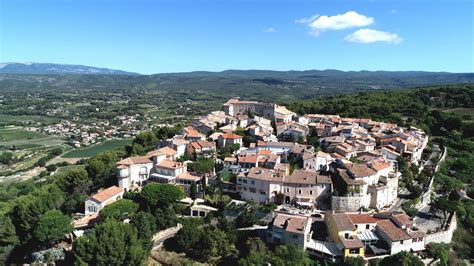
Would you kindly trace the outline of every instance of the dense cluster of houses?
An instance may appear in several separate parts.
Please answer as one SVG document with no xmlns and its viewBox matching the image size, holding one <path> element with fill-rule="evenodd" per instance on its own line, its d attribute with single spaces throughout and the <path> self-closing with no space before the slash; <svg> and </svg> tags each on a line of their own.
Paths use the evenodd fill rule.
<svg viewBox="0 0 474 266">
<path fill-rule="evenodd" d="M 293 243 L 303 247 L 312 254 L 335 259 L 354 255 L 393 254 L 402 250 L 418 250 L 424 248 L 424 233 L 417 229 L 406 215 L 401 213 L 381 213 L 374 215 L 358 212 L 371 209 L 381 211 L 390 206 L 397 199 L 400 174 L 397 168 L 397 162 L 400 158 L 417 165 L 428 142 L 428 136 L 421 130 L 413 127 L 403 128 L 396 125 L 362 118 L 346 118 L 335 115 L 308 114 L 300 116 L 284 107 L 274 104 L 232 99 L 224 104 L 223 109 L 195 119 L 190 126 L 183 128 L 181 132 L 169 139 L 158 141 L 156 149 L 143 156 L 125 158 L 117 163 L 117 187 L 113 187 L 113 191 L 139 190 L 145 183 L 154 182 L 172 184 L 182 187 L 188 193 L 193 182 L 200 188 L 203 184 L 215 181 L 217 173 L 199 174 L 188 170 L 189 161 L 201 158 L 216 158 L 216 162 L 223 164 L 223 170 L 234 174 L 235 179 L 223 182 L 226 191 L 238 194 L 242 200 L 260 203 L 276 203 L 326 211 L 323 218 L 277 213 L 268 230 L 267 239 L 269 243 Z M 97 213 L 108 200 L 96 195 L 86 201 L 86 213 Z M 238 147 L 233 153 L 217 158 L 216 153 L 229 146 Z M 319 148 L 308 144 L 307 138 L 318 138 Z M 246 136 L 253 141 L 245 143 Z M 111 193 L 111 198 L 117 198 L 117 194 Z M 322 230 L 313 230 L 317 225 Z"/>
<path fill-rule="evenodd" d="M 138 114 L 134 115 L 124 115 L 116 117 L 111 123 L 109 120 L 103 120 L 86 124 L 77 122 L 74 118 L 72 121 L 68 120 L 63 120 L 60 122 L 55 124 L 43 126 L 38 128 L 30 128 L 30 130 L 37 131 L 52 135 L 65 136 L 70 138 L 69 144 L 74 147 L 86 146 L 97 143 L 109 138 L 129 138 L 136 135 L 141 131 L 136 128 L 145 129 L 147 123 L 142 122 L 145 119 Z"/>
<path fill-rule="evenodd" d="M 412 219 L 404 213 L 386 213 L 382 212 L 374 214 L 364 213 L 338 213 L 328 211 L 324 213 L 324 218 L 277 213 L 267 229 L 267 242 L 271 244 L 295 244 L 302 247 L 311 254 L 320 257 L 333 260 L 339 260 L 349 257 L 359 256 L 367 258 L 392 255 L 402 251 L 419 251 L 425 249 L 426 239 L 426 234 L 416 227 Z"/>
</svg>

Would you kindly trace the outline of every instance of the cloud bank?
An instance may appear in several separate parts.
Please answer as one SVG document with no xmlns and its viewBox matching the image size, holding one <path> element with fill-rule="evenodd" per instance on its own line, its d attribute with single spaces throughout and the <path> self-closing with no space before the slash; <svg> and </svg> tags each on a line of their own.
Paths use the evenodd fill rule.
<svg viewBox="0 0 474 266">
<path fill-rule="evenodd" d="M 328 16 L 324 15 L 323 16 L 315 15 L 311 16 L 313 17 L 299 19 L 294 22 L 306 24 L 310 29 L 310 34 L 317 36 L 322 32 L 327 31 L 333 31 L 365 26 L 370 25 L 374 23 L 374 18 L 365 16 L 354 11 L 349 11 L 345 13 L 332 16 Z"/>
<path fill-rule="evenodd" d="M 388 32 L 375 30 L 371 29 L 359 29 L 353 33 L 346 36 L 344 39 L 349 42 L 362 43 L 387 42 L 386 43 L 398 44 L 402 42 L 404 38 L 402 38 L 396 34 Z"/>
</svg>

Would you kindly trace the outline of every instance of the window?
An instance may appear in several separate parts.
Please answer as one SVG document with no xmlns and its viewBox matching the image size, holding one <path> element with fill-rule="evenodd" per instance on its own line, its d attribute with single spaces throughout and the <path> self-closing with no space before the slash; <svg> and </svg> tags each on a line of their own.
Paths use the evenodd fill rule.
<svg viewBox="0 0 474 266">
<path fill-rule="evenodd" d="M 308 191 L 311 192 L 308 194 L 313 195 L 313 191 L 312 190 Z"/>
<path fill-rule="evenodd" d="M 298 194 L 302 194 L 302 191 L 301 190 L 297 191 L 300 193 Z"/>
<path fill-rule="evenodd" d="M 344 239 L 349 239 L 349 233 L 345 233 L 344 237 L 346 238 Z"/>
<path fill-rule="evenodd" d="M 368 223 L 366 226 L 366 229 L 369 229 L 370 227 L 370 225 Z"/>
<path fill-rule="evenodd" d="M 96 206 L 89 206 L 88 208 L 89 212 L 95 212 L 93 213 L 97 212 L 97 210 Z"/>
<path fill-rule="evenodd" d="M 291 190 L 288 188 L 287 187 L 286 192 L 289 192 Z"/>
<path fill-rule="evenodd" d="M 247 180 L 246 179 L 242 179 L 242 182 L 245 184 L 247 184 Z"/>
<path fill-rule="evenodd" d="M 251 184 L 254 185 L 255 183 L 255 181 L 253 180 L 251 180 Z"/>
<path fill-rule="evenodd" d="M 359 249 L 350 249 L 349 252 L 351 254 L 359 254 Z"/>
<path fill-rule="evenodd" d="M 355 223 L 355 228 L 358 229 L 358 225 L 356 224 Z"/>
<path fill-rule="evenodd" d="M 405 242 L 402 240 L 401 239 L 400 244 L 403 244 Z"/>
</svg>

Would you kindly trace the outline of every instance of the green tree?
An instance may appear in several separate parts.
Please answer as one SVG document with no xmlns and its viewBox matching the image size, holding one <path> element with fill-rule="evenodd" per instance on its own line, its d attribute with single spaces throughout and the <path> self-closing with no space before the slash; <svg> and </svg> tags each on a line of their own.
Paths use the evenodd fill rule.
<svg viewBox="0 0 474 266">
<path fill-rule="evenodd" d="M 389 257 L 385 257 L 380 263 L 380 265 L 384 266 L 385 265 L 390 265 L 411 266 L 423 266 L 424 264 L 417 256 L 411 253 L 406 251 L 403 251 Z"/>
<path fill-rule="evenodd" d="M 254 209 L 252 208 L 247 208 L 237 217 L 236 222 L 236 226 L 239 228 L 248 227 L 252 226 L 258 222 L 258 218 L 257 217 Z"/>
<path fill-rule="evenodd" d="M 2 214 L 0 214 L 0 247 L 4 247 L 18 244 L 19 242 L 18 236 L 16 234 L 15 227 L 12 222 L 10 218 L 6 215 Z"/>
<path fill-rule="evenodd" d="M 89 177 L 88 173 L 85 168 L 81 167 L 75 167 L 70 169 L 66 172 L 61 174 L 55 175 L 55 183 L 60 187 L 62 191 L 73 193 L 88 194 L 92 182 Z"/>
<path fill-rule="evenodd" d="M 31 238 L 34 228 L 39 218 L 47 211 L 60 208 L 65 201 L 63 192 L 54 184 L 50 184 L 40 188 L 27 195 L 18 198 L 11 214 L 13 224 L 16 226 L 18 236 L 23 243 L 27 241 Z"/>
<path fill-rule="evenodd" d="M 46 244 L 51 244 L 55 242 L 65 238 L 68 233 L 72 232 L 73 229 L 72 220 L 70 217 L 63 214 L 58 210 L 51 210 L 43 214 L 39 220 L 37 224 L 34 232 L 35 236 L 41 243 Z"/>
<path fill-rule="evenodd" d="M 197 186 L 196 182 L 192 182 L 190 189 L 190 196 L 192 200 L 193 200 L 197 199 L 198 193 Z"/>
<path fill-rule="evenodd" d="M 302 248 L 295 245 L 281 245 L 277 246 L 272 256 L 270 256 L 270 262 L 274 265 L 280 266 L 289 265 L 311 265 L 311 261 L 308 254 Z"/>
<path fill-rule="evenodd" d="M 439 265 L 442 266 L 447 266 L 448 264 L 449 257 L 450 245 L 445 243 L 431 243 L 427 245 L 427 252 L 429 256 L 435 259 L 439 259 L 440 260 Z"/>
<path fill-rule="evenodd" d="M 176 214 L 174 210 L 170 205 L 168 208 L 162 209 L 158 208 L 155 212 L 156 222 L 157 229 L 162 230 L 171 227 L 176 226 L 177 222 L 176 218 Z"/>
<path fill-rule="evenodd" d="M 82 236 L 75 241 L 72 251 L 74 255 L 76 265 L 82 265 L 86 264 L 91 265 L 142 265 L 147 255 L 147 251 L 142 245 L 137 236 L 137 231 L 132 225 L 123 223 L 112 219 L 108 219 L 102 224 L 97 226 L 91 234 Z"/>
<path fill-rule="evenodd" d="M 151 183 L 144 186 L 140 193 L 139 197 L 146 207 L 150 209 L 154 209 L 158 207 L 166 207 L 180 199 L 184 198 L 184 193 L 182 189 L 171 184 L 167 184 Z"/>
<path fill-rule="evenodd" d="M 86 170 L 89 176 L 94 178 L 93 181 L 95 185 L 102 186 L 113 181 L 112 178 L 115 175 L 116 163 L 119 159 L 115 151 L 107 151 L 98 154 L 94 157 L 90 159 L 86 160 L 85 164 Z"/>
<path fill-rule="evenodd" d="M 10 165 L 13 161 L 13 153 L 9 152 L 2 152 L 0 155 L 0 164 Z"/>
<path fill-rule="evenodd" d="M 194 171 L 199 173 L 204 174 L 208 173 L 213 172 L 215 163 L 213 158 L 201 158 L 196 161 L 197 162 L 189 163 L 187 166 L 189 170 Z"/>
<path fill-rule="evenodd" d="M 158 141 L 156 134 L 150 131 L 146 131 L 140 133 L 136 136 L 133 144 L 138 144 L 146 150 L 149 150 L 154 149 Z"/>
<path fill-rule="evenodd" d="M 229 240 L 225 232 L 213 226 L 207 226 L 202 234 L 200 234 L 201 238 L 199 239 L 198 244 L 195 248 L 198 253 L 205 261 L 209 261 L 211 258 L 220 257 L 225 257 L 230 255 L 236 251 L 234 245 Z"/>
<path fill-rule="evenodd" d="M 149 213 L 146 212 L 140 211 L 133 216 L 130 222 L 130 224 L 134 226 L 137 230 L 137 236 L 138 238 L 141 242 L 144 247 L 147 247 L 147 249 L 151 248 L 151 244 L 152 244 L 151 240 L 156 229 L 156 224 L 155 217 Z"/>
<path fill-rule="evenodd" d="M 131 200 L 126 199 L 122 199 L 115 202 L 104 207 L 100 212 L 100 214 L 103 219 L 107 219 L 111 218 L 120 221 L 124 220 L 124 219 L 132 217 L 138 210 L 139 207 L 137 203 L 136 203 Z"/>
<path fill-rule="evenodd" d="M 258 265 L 263 265 L 268 262 L 271 253 L 268 249 L 264 242 L 259 238 L 252 238 L 246 241 L 246 249 L 243 253 L 239 261 L 239 265 L 245 266 Z"/>
<path fill-rule="evenodd" d="M 364 266 L 365 264 L 365 262 L 363 258 L 359 256 L 355 257 L 345 257 L 343 265 L 346 266 Z"/>
</svg>

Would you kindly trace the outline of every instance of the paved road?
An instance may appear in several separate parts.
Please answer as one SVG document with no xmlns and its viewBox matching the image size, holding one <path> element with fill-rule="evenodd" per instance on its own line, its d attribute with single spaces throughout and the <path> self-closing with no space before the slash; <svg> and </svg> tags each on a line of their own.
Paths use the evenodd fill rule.
<svg viewBox="0 0 474 266">
<path fill-rule="evenodd" d="M 395 201 L 395 202 L 391 207 L 386 210 L 389 212 L 397 212 L 402 211 L 402 207 L 401 207 L 407 200 L 403 198 L 397 198 Z"/>
</svg>

